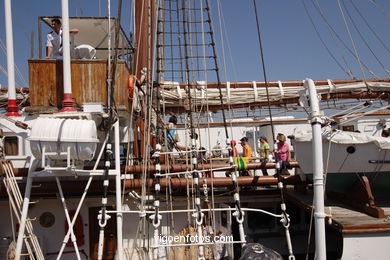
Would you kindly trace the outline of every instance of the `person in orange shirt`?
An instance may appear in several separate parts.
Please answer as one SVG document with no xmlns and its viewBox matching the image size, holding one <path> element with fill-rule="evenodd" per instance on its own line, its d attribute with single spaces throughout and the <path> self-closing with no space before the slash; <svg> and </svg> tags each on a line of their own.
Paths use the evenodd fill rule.
<svg viewBox="0 0 390 260">
<path fill-rule="evenodd" d="M 249 161 L 252 156 L 252 149 L 248 142 L 248 138 L 246 137 L 244 137 L 240 139 L 241 145 L 243 148 L 242 158 L 246 169 L 246 165 Z M 248 170 L 242 170 L 241 173 L 242 176 L 248 176 L 250 175 Z"/>
<path fill-rule="evenodd" d="M 243 148 L 242 158 L 243 157 L 252 157 L 252 149 L 248 142 L 248 138 L 246 137 L 244 137 L 240 139 L 241 145 Z"/>
</svg>

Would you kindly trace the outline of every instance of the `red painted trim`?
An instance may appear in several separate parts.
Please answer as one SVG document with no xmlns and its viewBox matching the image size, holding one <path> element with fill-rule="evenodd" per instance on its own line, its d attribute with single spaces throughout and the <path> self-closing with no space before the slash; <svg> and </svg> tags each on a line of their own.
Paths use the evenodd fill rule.
<svg viewBox="0 0 390 260">
<path fill-rule="evenodd" d="M 72 93 L 64 93 L 64 97 L 62 103 L 62 110 L 61 108 L 60 112 L 74 112 L 78 111 L 73 107 L 73 102 Z"/>
<path fill-rule="evenodd" d="M 9 99 L 8 102 L 7 111 L 6 116 L 20 116 L 22 115 L 18 113 L 18 107 L 15 99 Z"/>
</svg>

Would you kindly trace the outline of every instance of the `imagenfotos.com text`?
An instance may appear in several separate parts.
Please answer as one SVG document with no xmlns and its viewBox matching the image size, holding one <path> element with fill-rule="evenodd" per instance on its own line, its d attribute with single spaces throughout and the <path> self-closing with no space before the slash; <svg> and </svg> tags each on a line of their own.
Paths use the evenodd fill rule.
<svg viewBox="0 0 390 260">
<path fill-rule="evenodd" d="M 158 238 L 158 242 L 160 245 L 181 244 L 190 244 L 202 243 L 200 244 L 207 243 L 229 243 L 233 242 L 233 236 L 210 236 L 206 235 L 204 236 L 192 235 L 188 234 L 186 235 L 159 235 Z"/>
</svg>

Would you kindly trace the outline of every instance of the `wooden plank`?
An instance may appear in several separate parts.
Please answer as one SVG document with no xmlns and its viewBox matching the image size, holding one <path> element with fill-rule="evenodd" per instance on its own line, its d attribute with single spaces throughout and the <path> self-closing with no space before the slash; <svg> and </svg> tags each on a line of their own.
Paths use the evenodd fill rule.
<svg viewBox="0 0 390 260">
<path fill-rule="evenodd" d="M 331 223 L 330 226 L 343 233 L 352 233 L 375 232 L 381 232 L 390 231 L 390 203 L 386 203 L 382 202 L 380 205 L 384 210 L 386 218 L 382 219 L 376 218 L 360 212 L 342 203 L 333 200 L 327 199 L 325 206 L 325 213 L 328 215 L 326 223 Z M 289 188 L 286 192 L 286 198 L 290 201 L 309 212 L 312 212 L 312 203 L 313 193 L 310 191 L 305 194 L 294 191 Z"/>
<path fill-rule="evenodd" d="M 30 91 L 30 103 L 35 104 L 39 106 L 48 106 L 52 103 L 56 103 L 56 65 L 55 61 L 53 62 L 45 62 L 37 66 L 33 63 L 29 63 L 29 69 Z M 31 93 L 35 93 L 32 96 Z"/>
<path fill-rule="evenodd" d="M 37 106 L 42 107 L 49 106 L 53 106 L 57 107 L 61 105 L 63 97 L 63 83 L 62 60 L 29 60 L 30 97 L 30 103 L 32 107 Z M 106 88 L 107 64 L 107 60 L 71 60 L 71 72 L 72 92 L 75 104 L 81 106 L 85 103 L 101 103 L 107 105 L 107 92 Z M 117 69 L 115 75 L 115 83 L 114 96 L 116 105 L 121 106 L 129 107 L 127 82 L 129 74 L 129 70 L 123 60 L 118 60 Z"/>
</svg>

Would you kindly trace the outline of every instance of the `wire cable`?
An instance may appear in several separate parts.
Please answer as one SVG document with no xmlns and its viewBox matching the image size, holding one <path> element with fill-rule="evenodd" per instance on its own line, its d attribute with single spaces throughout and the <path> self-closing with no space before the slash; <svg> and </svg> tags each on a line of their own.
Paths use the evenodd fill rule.
<svg viewBox="0 0 390 260">
<path fill-rule="evenodd" d="M 314 22 L 308 10 L 305 0 L 301 0 L 302 3 L 304 7 L 306 13 L 315 31 L 317 36 L 328 53 L 341 70 L 345 72 L 349 77 L 353 78 L 353 75 L 351 75 L 350 70 L 345 69 L 332 53 L 319 32 L 319 31 Z"/>
<path fill-rule="evenodd" d="M 350 0 L 350 2 L 353 7 L 359 15 L 366 25 L 374 35 L 381 44 L 386 50 L 389 54 L 390 52 L 390 50 L 381 38 L 370 25 L 367 20 L 364 16 L 359 10 L 355 4 L 352 0 Z"/>
<path fill-rule="evenodd" d="M 326 17 L 320 6 L 318 1 L 316 0 L 311 0 L 311 1 L 313 5 L 320 15 L 324 22 L 327 26 L 329 29 L 332 35 L 334 35 L 352 56 L 356 59 L 358 58 L 355 54 L 348 46 L 343 40 L 341 37 L 335 30 L 329 22 Z M 361 62 L 362 66 L 368 71 L 376 78 L 378 78 L 377 77 L 373 71 L 369 69 L 367 65 L 363 62 Z"/>
<path fill-rule="evenodd" d="M 340 0 L 337 0 L 339 7 L 340 12 L 346 28 L 348 34 L 352 45 L 354 50 L 356 59 L 360 67 L 362 74 L 364 82 L 366 78 L 366 77 L 364 69 L 362 65 L 361 59 L 358 52 L 354 41 L 351 33 L 346 19 L 344 13 L 343 9 L 340 3 Z M 367 88 L 368 90 L 368 86 L 367 84 Z"/>
<path fill-rule="evenodd" d="M 342 5 L 343 5 L 346 12 L 352 24 L 355 29 L 366 46 L 377 61 L 386 73 L 390 76 L 390 72 L 389 71 L 385 66 L 379 59 L 372 49 L 369 45 L 365 38 L 362 34 L 358 27 L 357 26 L 350 13 L 346 7 L 346 6 L 344 2 L 345 1 L 341 1 Z"/>
<path fill-rule="evenodd" d="M 376 0 L 369 0 L 369 2 L 371 2 L 386 18 L 386 19 L 390 20 L 390 16 L 383 7 L 376 2 Z"/>
</svg>

